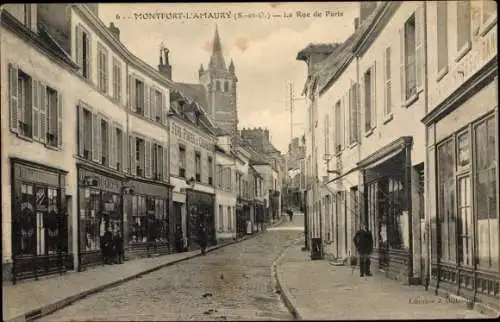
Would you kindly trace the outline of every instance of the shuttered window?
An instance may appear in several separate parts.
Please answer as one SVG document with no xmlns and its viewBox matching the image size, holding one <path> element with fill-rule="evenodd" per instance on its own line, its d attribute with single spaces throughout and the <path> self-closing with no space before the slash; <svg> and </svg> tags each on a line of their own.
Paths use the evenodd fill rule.
<svg viewBox="0 0 500 322">
<path fill-rule="evenodd" d="M 108 52 L 103 46 L 99 44 L 97 48 L 98 50 L 97 70 L 98 72 L 98 87 L 101 92 L 106 93 L 108 92 Z"/>
<path fill-rule="evenodd" d="M 384 94 L 384 115 L 387 116 L 392 113 L 392 90 L 391 67 L 391 47 L 387 47 L 384 53 L 384 83 L 385 87 Z"/>
<path fill-rule="evenodd" d="M 113 80 L 112 78 L 113 86 L 113 99 L 117 101 L 121 101 L 121 97 L 122 93 L 121 94 L 122 82 L 121 64 L 120 62 L 117 58 L 113 58 Z"/>
<path fill-rule="evenodd" d="M 75 47 L 76 61 L 80 68 L 83 77 L 90 80 L 91 78 L 91 41 L 90 34 L 86 31 L 84 29 L 80 24 L 76 26 L 75 34 L 76 38 L 75 43 Z"/>
<path fill-rule="evenodd" d="M 436 24 L 437 32 L 437 68 L 438 76 L 444 73 L 448 66 L 448 17 L 447 10 L 448 2 L 444 1 L 436 1 L 437 10 L 437 26 Z"/>
</svg>

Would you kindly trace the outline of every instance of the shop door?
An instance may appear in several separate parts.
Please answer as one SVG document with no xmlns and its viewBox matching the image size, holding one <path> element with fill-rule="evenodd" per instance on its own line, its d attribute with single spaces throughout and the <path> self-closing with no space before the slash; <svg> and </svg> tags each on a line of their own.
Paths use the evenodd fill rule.
<svg viewBox="0 0 500 322">
<path fill-rule="evenodd" d="M 473 233 L 472 214 L 471 180 L 469 175 L 465 175 L 457 178 L 458 192 L 457 202 L 458 218 L 458 253 L 459 265 L 462 266 L 469 267 L 473 265 L 472 252 Z"/>
</svg>

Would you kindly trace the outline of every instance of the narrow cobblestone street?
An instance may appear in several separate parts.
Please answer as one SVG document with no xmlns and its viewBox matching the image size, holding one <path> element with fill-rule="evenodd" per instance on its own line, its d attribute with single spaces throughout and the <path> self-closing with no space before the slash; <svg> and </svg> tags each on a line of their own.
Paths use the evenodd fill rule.
<svg viewBox="0 0 500 322">
<path fill-rule="evenodd" d="M 291 320 L 291 316 L 275 291 L 271 268 L 273 262 L 290 242 L 302 233 L 295 227 L 302 226 L 303 216 L 296 216 L 292 222 L 286 221 L 279 229 L 271 230 L 241 243 L 235 244 L 194 259 L 162 269 L 122 285 L 107 290 L 77 302 L 70 306 L 43 318 L 42 321 L 73 321 L 162 320 Z"/>
</svg>

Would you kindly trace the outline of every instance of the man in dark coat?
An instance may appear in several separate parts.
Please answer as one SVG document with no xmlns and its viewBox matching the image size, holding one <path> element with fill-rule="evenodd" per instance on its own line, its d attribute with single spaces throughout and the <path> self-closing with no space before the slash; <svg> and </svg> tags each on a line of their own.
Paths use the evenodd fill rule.
<svg viewBox="0 0 500 322">
<path fill-rule="evenodd" d="M 371 276 L 370 269 L 370 260 L 369 258 L 372 251 L 373 245 L 373 237 L 366 224 L 363 224 L 362 229 L 358 230 L 355 235 L 353 240 L 356 248 L 359 254 L 359 258 L 360 276 L 363 277 L 364 275 Z"/>
<path fill-rule="evenodd" d="M 106 227 L 106 231 L 103 236 L 102 239 L 102 243 L 103 247 L 102 251 L 104 259 L 104 264 L 111 264 L 112 259 L 113 247 L 113 237 L 109 227 L 110 226 Z"/>
<path fill-rule="evenodd" d="M 293 219 L 293 211 L 289 209 L 287 209 L 286 212 L 289 216 L 290 221 L 294 220 Z"/>
<path fill-rule="evenodd" d="M 183 252 L 184 250 L 184 244 L 182 227 L 179 225 L 177 225 L 175 235 L 176 251 L 179 252 Z"/>
<path fill-rule="evenodd" d="M 200 223 L 198 235 L 199 245 L 200 245 L 202 254 L 205 255 L 208 242 L 208 233 L 206 228 L 204 224 L 202 223 Z"/>
<path fill-rule="evenodd" d="M 116 263 L 119 264 L 123 264 L 124 256 L 124 251 L 123 238 L 121 233 L 119 229 L 117 229 L 114 236 L 113 237 L 113 241 L 116 259 Z"/>
</svg>

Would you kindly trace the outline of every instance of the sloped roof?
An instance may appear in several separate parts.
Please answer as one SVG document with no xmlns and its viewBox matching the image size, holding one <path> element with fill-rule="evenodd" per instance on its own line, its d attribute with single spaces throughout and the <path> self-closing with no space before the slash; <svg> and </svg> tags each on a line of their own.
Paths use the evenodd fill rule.
<svg viewBox="0 0 500 322">
<path fill-rule="evenodd" d="M 186 96 L 194 101 L 198 102 L 198 103 L 205 111 L 206 112 L 208 108 L 208 104 L 206 92 L 204 86 L 200 84 L 193 84 L 176 82 L 175 87 Z"/>
<path fill-rule="evenodd" d="M 336 47 L 331 54 L 324 59 L 313 66 L 313 70 L 311 73 L 311 78 L 307 81 L 317 81 L 317 84 L 320 94 L 325 91 L 330 83 L 335 80 L 338 72 L 341 71 L 343 66 L 350 61 L 359 43 L 363 40 L 367 33 L 373 26 L 380 14 L 384 11 L 388 4 L 387 1 L 374 10 L 360 25 L 341 45 Z"/>
<path fill-rule="evenodd" d="M 337 43 L 319 43 L 315 44 L 313 43 L 309 43 L 307 47 L 301 50 L 297 55 L 297 59 L 304 59 L 313 53 L 321 53 L 328 54 L 332 53 L 334 49 L 338 47 L 341 44 Z"/>
</svg>

